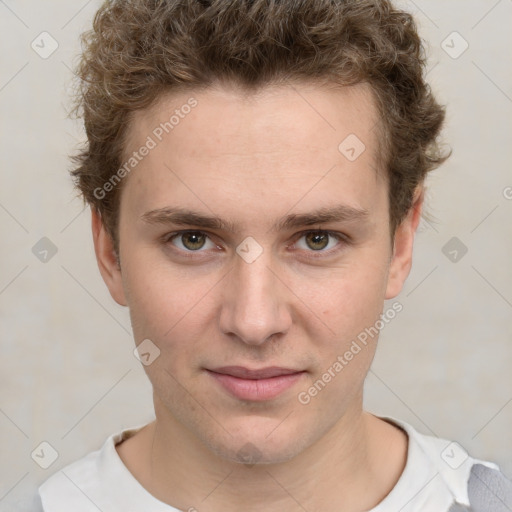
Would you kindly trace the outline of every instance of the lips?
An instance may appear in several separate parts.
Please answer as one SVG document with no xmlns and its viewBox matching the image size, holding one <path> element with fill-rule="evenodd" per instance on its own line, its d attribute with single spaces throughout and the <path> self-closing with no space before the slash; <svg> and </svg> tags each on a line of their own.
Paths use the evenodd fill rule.
<svg viewBox="0 0 512 512">
<path fill-rule="evenodd" d="M 274 366 L 260 369 L 250 369 L 240 366 L 226 366 L 212 369 L 210 371 L 220 374 L 229 375 L 237 378 L 254 380 L 267 379 L 281 376 L 294 374 L 302 372 L 304 370 L 300 370 Z"/>
<path fill-rule="evenodd" d="M 303 378 L 306 372 L 288 368 L 278 367 L 269 367 L 261 369 L 250 369 L 239 366 L 228 366 L 205 371 L 222 390 L 238 400 L 247 400 L 257 402 L 269 401 L 275 399 L 289 390 Z"/>
</svg>

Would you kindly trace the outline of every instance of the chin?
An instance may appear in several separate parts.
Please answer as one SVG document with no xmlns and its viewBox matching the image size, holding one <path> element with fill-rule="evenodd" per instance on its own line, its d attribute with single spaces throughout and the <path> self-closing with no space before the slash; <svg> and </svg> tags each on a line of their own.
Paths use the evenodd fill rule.
<svg viewBox="0 0 512 512">
<path fill-rule="evenodd" d="M 210 450 L 219 457 L 229 461 L 247 465 L 263 465 L 284 463 L 292 459 L 309 446 L 303 434 L 295 440 L 292 434 L 283 424 L 276 428 L 276 422 L 266 420 L 263 425 L 255 426 L 253 421 L 251 426 L 238 425 L 235 433 L 231 427 L 225 429 L 233 435 L 222 432 L 222 439 L 215 438 L 210 434 L 205 441 Z"/>
<path fill-rule="evenodd" d="M 278 449 L 257 445 L 249 441 L 239 446 L 225 447 L 219 447 L 215 452 L 218 456 L 230 461 L 248 466 L 268 465 L 286 463 L 295 457 L 301 451 L 288 446 L 282 446 Z"/>
</svg>

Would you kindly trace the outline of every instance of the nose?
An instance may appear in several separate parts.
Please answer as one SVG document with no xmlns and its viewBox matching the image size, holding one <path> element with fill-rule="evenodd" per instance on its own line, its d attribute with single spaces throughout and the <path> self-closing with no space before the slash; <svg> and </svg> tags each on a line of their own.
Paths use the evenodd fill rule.
<svg viewBox="0 0 512 512">
<path fill-rule="evenodd" d="M 222 303 L 219 323 L 221 331 L 225 334 L 234 336 L 249 345 L 260 345 L 275 335 L 285 333 L 290 329 L 292 318 L 289 308 L 292 295 L 279 276 L 279 272 L 271 268 L 271 255 L 265 251 L 254 261 L 249 263 L 237 255 L 234 263 L 235 267 L 228 275 L 222 290 Z"/>
</svg>

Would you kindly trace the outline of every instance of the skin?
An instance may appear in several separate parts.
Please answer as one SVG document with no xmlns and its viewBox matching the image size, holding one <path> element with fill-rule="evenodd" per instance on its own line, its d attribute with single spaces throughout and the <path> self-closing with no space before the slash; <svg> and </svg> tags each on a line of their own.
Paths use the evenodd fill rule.
<svg viewBox="0 0 512 512">
<path fill-rule="evenodd" d="M 96 213 L 91 216 L 95 248 L 100 271 L 115 301 L 129 307 L 136 345 L 148 338 L 160 349 L 160 356 L 144 368 L 152 384 L 156 420 L 116 448 L 123 462 L 144 487 L 158 499 L 184 511 L 194 506 L 199 512 L 254 511 L 365 511 L 375 506 L 393 489 L 406 464 L 407 436 L 402 430 L 362 410 L 363 384 L 376 350 L 376 337 L 306 406 L 298 402 L 297 395 L 314 384 L 366 327 L 373 326 L 384 309 L 384 300 L 397 297 L 411 268 L 414 235 L 420 219 L 424 191 L 417 189 L 412 209 L 397 230 L 392 244 L 390 236 L 386 174 L 377 167 L 377 112 L 369 87 L 364 85 L 333 89 L 303 83 L 269 88 L 249 97 L 233 86 L 219 85 L 205 90 L 164 96 L 150 109 L 136 113 L 130 126 L 126 155 L 142 145 L 153 129 L 193 96 L 199 103 L 124 180 L 119 219 L 120 269 L 117 265 L 112 243 Z M 228 395 L 204 369 L 236 364 L 252 368 L 280 366 L 307 371 L 294 386 L 270 401 L 243 401 Z M 203 246 L 191 237 L 163 238 L 179 230 L 199 231 L 197 226 L 149 224 L 140 217 L 148 211 L 171 206 L 185 208 L 233 222 L 237 230 L 201 229 L 207 236 Z M 365 219 L 336 221 L 276 231 L 270 228 L 280 217 L 342 204 L 367 210 Z M 337 148 L 351 132 L 364 142 L 366 150 L 352 163 Z M 256 260 L 248 264 L 235 250 L 250 235 L 264 250 Z M 304 236 L 304 231 L 329 230 L 350 237 L 351 242 L 325 237 L 327 247 Z M 252 464 L 245 464 L 240 451 L 249 442 Z"/>
</svg>

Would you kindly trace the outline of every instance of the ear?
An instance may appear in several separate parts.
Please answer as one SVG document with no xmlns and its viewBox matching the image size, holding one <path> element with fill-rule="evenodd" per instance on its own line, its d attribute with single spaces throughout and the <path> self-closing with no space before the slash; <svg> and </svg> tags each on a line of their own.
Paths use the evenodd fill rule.
<svg viewBox="0 0 512 512">
<path fill-rule="evenodd" d="M 416 189 L 413 198 L 413 203 L 406 217 L 397 229 L 395 235 L 393 247 L 393 253 L 390 264 L 385 299 L 390 299 L 396 297 L 401 291 L 404 283 L 410 272 L 412 264 L 412 259 L 414 236 L 420 221 L 424 198 L 424 190 L 423 185 L 419 185 Z"/>
<path fill-rule="evenodd" d="M 112 239 L 105 229 L 100 214 L 92 207 L 92 229 L 95 252 L 99 269 L 103 279 L 108 288 L 113 299 L 119 304 L 123 306 L 127 306 L 122 279 L 121 271 L 115 253 Z"/>
</svg>

